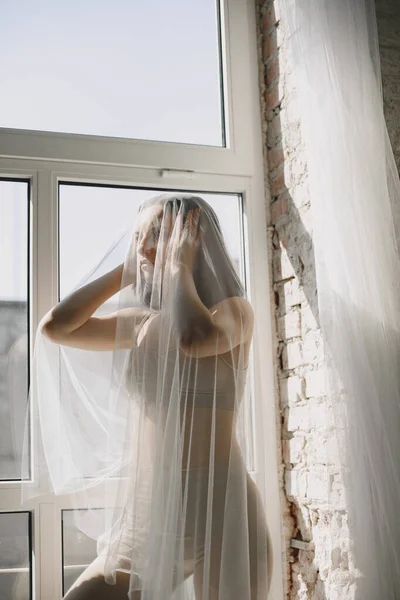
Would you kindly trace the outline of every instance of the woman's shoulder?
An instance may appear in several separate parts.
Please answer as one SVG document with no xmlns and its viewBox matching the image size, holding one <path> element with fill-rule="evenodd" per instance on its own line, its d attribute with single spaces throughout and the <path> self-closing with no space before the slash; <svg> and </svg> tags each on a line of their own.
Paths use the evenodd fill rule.
<svg viewBox="0 0 400 600">
<path fill-rule="evenodd" d="M 243 296 L 233 296 L 225 299 L 214 305 L 210 310 L 223 307 L 235 309 L 252 313 L 253 309 L 251 303 Z"/>
<path fill-rule="evenodd" d="M 212 314 L 219 312 L 223 314 L 230 315 L 237 320 L 238 316 L 242 322 L 244 321 L 248 325 L 253 325 L 254 319 L 254 312 L 251 304 L 244 296 L 235 296 L 224 299 L 209 309 Z"/>
</svg>

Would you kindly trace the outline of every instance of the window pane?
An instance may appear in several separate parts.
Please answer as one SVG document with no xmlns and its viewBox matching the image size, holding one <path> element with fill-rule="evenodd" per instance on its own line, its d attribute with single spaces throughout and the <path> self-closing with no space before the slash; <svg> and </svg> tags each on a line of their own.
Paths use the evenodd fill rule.
<svg viewBox="0 0 400 600">
<path fill-rule="evenodd" d="M 60 300 L 70 293 L 105 255 L 112 244 L 129 227 L 129 223 L 134 223 L 140 203 L 146 199 L 167 190 L 126 189 L 120 188 L 61 184 L 59 192 L 59 276 Z M 241 224 L 241 203 L 239 195 L 229 194 L 214 194 L 199 192 L 192 192 L 199 195 L 213 207 L 220 222 L 226 245 L 239 274 L 243 279 L 244 263 Z M 126 254 L 122 253 L 118 256 L 111 254 L 102 266 L 97 276 L 110 270 L 123 262 Z M 101 306 L 96 314 L 108 313 L 118 309 L 118 294 Z M 112 353 L 102 352 L 101 360 L 105 372 L 112 372 Z M 99 404 L 108 402 L 108 397 L 96 398 Z M 94 473 L 87 473 L 88 478 Z"/>
<path fill-rule="evenodd" d="M 96 541 L 88 537 L 78 529 L 75 523 L 75 519 L 79 511 L 71 510 L 64 510 L 62 513 L 62 529 L 63 551 L 63 594 L 67 594 L 66 593 L 78 577 L 84 570 L 97 556 L 96 547 Z"/>
<path fill-rule="evenodd" d="M 145 190 L 61 184 L 60 189 L 59 223 L 60 233 L 60 299 L 71 291 L 104 255 L 110 246 L 129 225 L 134 223 L 141 202 L 159 193 L 167 192 L 169 190 Z M 231 194 L 213 194 L 194 191 L 193 193 L 200 196 L 212 206 L 219 219 L 227 248 L 240 276 L 243 277 L 244 269 L 240 213 L 241 205 L 239 196 Z M 123 254 L 108 265 L 110 270 L 124 260 Z"/>
<path fill-rule="evenodd" d="M 32 597 L 30 591 L 31 585 L 30 536 L 30 513 L 0 513 L 0 596 L 1 600 L 28 600 Z"/>
<path fill-rule="evenodd" d="M 218 22 L 216 0 L 154 0 L 150 2 L 122 0 L 81 2 L 77 0 L 62 3 L 46 0 L 39 3 L 26 0 L 16 0 L 0 5 L 0 52 L 3 58 L 0 65 L 2 92 L 0 96 L 0 127 L 16 128 L 219 146 L 224 145 L 221 114 L 221 88 Z"/>
<path fill-rule="evenodd" d="M 21 479 L 21 456 L 28 388 L 28 234 L 28 186 L 27 182 L 0 181 L 0 359 L 0 480 Z"/>
</svg>

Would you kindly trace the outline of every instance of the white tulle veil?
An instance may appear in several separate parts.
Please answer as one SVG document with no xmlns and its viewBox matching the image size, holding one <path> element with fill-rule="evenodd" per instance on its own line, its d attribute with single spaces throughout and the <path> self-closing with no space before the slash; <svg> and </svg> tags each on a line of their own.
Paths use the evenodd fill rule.
<svg viewBox="0 0 400 600">
<path fill-rule="evenodd" d="M 189 599 L 193 597 L 191 571 L 195 559 L 202 564 L 201 584 L 197 583 L 197 600 L 211 599 L 211 588 L 219 587 L 220 599 L 231 600 L 233 588 L 242 600 L 265 597 L 268 584 L 267 567 L 271 562 L 265 503 L 267 485 L 263 465 L 265 457 L 262 427 L 249 425 L 265 419 L 263 401 L 256 402 L 251 391 L 255 352 L 249 366 L 245 340 L 251 317 L 245 290 L 225 247 L 217 217 L 211 207 L 202 198 L 188 194 L 161 194 L 142 204 L 134 226 L 128 228 L 76 290 L 92 282 L 120 263 L 124 263 L 119 293 L 114 349 L 106 351 L 79 349 L 50 340 L 39 326 L 36 336 L 29 401 L 25 454 L 33 444 L 36 460 L 23 487 L 24 499 L 40 494 L 66 495 L 75 509 L 76 525 L 87 535 L 97 540 L 98 553 L 105 558 L 104 578 L 112 587 L 120 570 L 130 575 L 129 594 L 141 589 L 141 600 Z M 188 215 L 199 209 L 192 279 L 201 304 L 219 320 L 221 335 L 204 357 L 198 349 L 192 354 L 182 351 L 182 342 L 190 347 L 207 336 L 207 326 L 176 289 L 176 249 L 187 232 Z M 144 234 L 157 237 L 155 265 L 141 265 L 138 250 Z M 148 214 L 152 207 L 161 207 L 150 230 Z M 258 475 L 256 488 L 249 474 L 256 462 Z M 236 322 L 234 333 L 224 332 L 224 323 Z M 92 316 L 101 316 L 108 310 L 103 304 Z M 129 348 L 120 343 L 129 335 L 132 342 Z M 230 427 L 234 433 L 228 441 L 222 439 Z"/>
<path fill-rule="evenodd" d="M 356 600 L 394 600 L 400 596 L 400 385 L 399 368 L 400 346 L 400 260 L 399 256 L 400 206 L 399 179 L 384 119 L 378 42 L 374 1 L 367 0 L 282 0 L 282 22 L 286 28 L 285 43 L 289 49 L 307 161 L 313 222 L 313 239 L 318 297 L 318 319 L 323 333 L 327 376 L 327 396 L 333 407 L 335 437 L 338 449 L 326 458 L 329 474 L 329 501 L 334 508 L 349 516 L 349 531 L 351 543 L 350 566 L 355 577 L 353 582 Z M 332 522 L 332 549 L 340 545 L 339 534 Z M 338 483 L 338 475 L 344 484 L 344 495 Z"/>
</svg>

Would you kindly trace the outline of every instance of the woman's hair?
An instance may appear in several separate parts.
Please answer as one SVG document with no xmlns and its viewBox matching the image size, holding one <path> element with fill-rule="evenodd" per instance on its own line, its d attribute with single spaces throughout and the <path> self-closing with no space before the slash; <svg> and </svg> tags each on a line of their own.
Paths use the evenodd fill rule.
<svg viewBox="0 0 400 600">
<path fill-rule="evenodd" d="M 164 213 L 169 205 L 172 214 L 176 215 L 181 211 L 184 221 L 190 210 L 200 208 L 199 226 L 203 232 L 200 246 L 197 252 L 193 273 L 194 282 L 201 301 L 208 308 L 229 297 L 245 296 L 244 288 L 237 274 L 224 242 L 220 225 L 217 216 L 211 206 L 201 197 L 186 193 L 176 194 L 169 193 L 155 196 L 143 202 L 139 208 L 139 212 L 151 206 L 160 205 L 164 207 Z"/>
</svg>

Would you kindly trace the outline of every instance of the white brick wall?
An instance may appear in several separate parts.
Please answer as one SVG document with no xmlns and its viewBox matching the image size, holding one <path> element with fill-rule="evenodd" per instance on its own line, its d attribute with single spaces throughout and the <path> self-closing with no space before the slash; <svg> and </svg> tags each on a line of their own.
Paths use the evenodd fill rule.
<svg viewBox="0 0 400 600">
<path fill-rule="evenodd" d="M 301 342 L 297 341 L 289 341 L 283 349 L 282 355 L 283 367 L 284 370 L 292 370 L 302 365 L 303 361 L 302 352 L 302 346 Z"/>
<path fill-rule="evenodd" d="M 280 384 L 281 398 L 281 403 L 282 407 L 288 406 L 292 406 L 302 401 L 305 397 L 305 379 L 296 375 L 281 380 Z"/>
<path fill-rule="evenodd" d="M 307 398 L 314 397 L 323 396 L 325 392 L 325 371 L 323 368 L 309 371 L 305 375 L 305 393 Z"/>
<path fill-rule="evenodd" d="M 259 21 L 261 104 L 265 122 L 265 164 L 267 199 L 271 203 L 269 229 L 272 241 L 272 268 L 275 297 L 277 344 L 276 367 L 280 407 L 282 417 L 281 446 L 283 467 L 282 492 L 283 533 L 287 559 L 286 592 L 289 600 L 355 600 L 355 572 L 350 551 L 350 541 L 343 486 L 337 467 L 337 441 L 333 434 L 333 416 L 326 392 L 323 342 L 318 322 L 318 308 L 312 238 L 313 226 L 307 175 L 307 167 L 290 61 L 285 38 L 285 24 L 280 13 L 280 0 L 265 0 L 257 3 Z M 381 58 L 385 115 L 398 166 L 400 166 L 400 3 L 396 0 L 376 0 Z M 308 551 L 290 548 L 290 538 L 311 542 Z"/>
<path fill-rule="evenodd" d="M 301 314 L 299 310 L 295 310 L 290 312 L 282 317 L 277 318 L 277 324 L 278 336 L 280 340 L 290 339 L 301 335 Z"/>
</svg>

